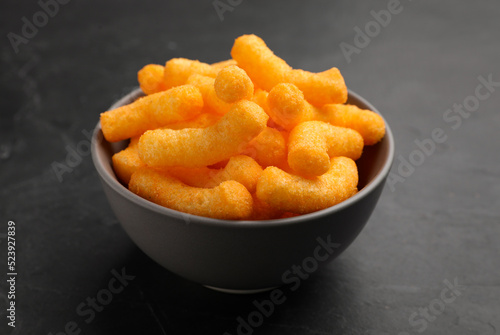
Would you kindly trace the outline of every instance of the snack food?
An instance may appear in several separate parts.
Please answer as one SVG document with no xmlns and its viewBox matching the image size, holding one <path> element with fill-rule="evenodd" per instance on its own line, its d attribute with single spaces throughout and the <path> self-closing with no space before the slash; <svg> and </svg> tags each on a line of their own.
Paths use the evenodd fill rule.
<svg viewBox="0 0 500 335">
<path fill-rule="evenodd" d="M 269 127 L 267 127 L 258 134 L 255 138 L 251 140 L 242 152 L 244 154 L 254 158 L 262 167 L 273 166 L 281 167 L 286 162 L 287 156 L 287 149 L 286 140 L 284 134 L 276 129 Z"/>
<path fill-rule="evenodd" d="M 238 182 L 245 186 L 249 192 L 255 192 L 257 182 L 263 170 L 261 166 L 256 161 L 250 157 L 245 155 L 237 155 L 231 157 L 225 166 L 225 167 L 218 169 L 205 167 L 195 168 L 175 167 L 167 169 L 170 175 L 175 177 L 190 186 L 204 188 L 211 188 L 217 186 L 224 181 L 233 180 Z"/>
<path fill-rule="evenodd" d="M 356 160 L 361 156 L 363 148 L 363 139 L 357 131 L 347 128 L 333 126 L 327 123 L 320 121 L 307 121 L 299 124 L 290 132 L 288 148 L 288 165 L 295 171 L 302 175 L 310 177 L 322 175 L 328 171 L 330 167 L 330 159 L 333 157 L 343 156 Z"/>
<path fill-rule="evenodd" d="M 254 35 L 245 35 L 236 39 L 231 51 L 232 59 L 210 64 L 183 58 L 170 59 L 165 65 L 147 64 L 138 73 L 138 82 L 146 95 L 130 104 L 101 114 L 101 126 L 105 139 L 111 142 L 130 139 L 129 146 L 112 156 L 113 167 L 118 179 L 137 195 L 163 206 L 191 214 L 230 220 L 259 220 L 288 218 L 327 208 L 344 200 L 357 193 L 358 173 L 355 161 L 361 156 L 365 145 L 372 145 L 380 141 L 385 133 L 385 123 L 378 114 L 347 104 L 347 88 L 340 72 L 336 67 L 317 74 L 292 68 L 268 48 L 262 39 Z"/>
<path fill-rule="evenodd" d="M 203 100 L 200 92 L 196 87 L 189 85 L 183 85 L 169 90 L 149 95 L 137 100 L 130 104 L 102 113 L 100 118 L 102 131 L 106 141 L 115 142 L 143 134 L 147 130 L 154 129 L 172 123 L 190 119 L 200 114 L 203 106 Z"/>
<path fill-rule="evenodd" d="M 128 185 L 131 175 L 140 168 L 146 166 L 139 156 L 138 149 L 138 144 L 140 136 L 137 136 L 130 139 L 129 145 L 123 150 L 113 155 L 112 160 L 114 170 L 118 178 L 123 184 Z M 182 121 L 174 123 L 162 128 L 169 129 L 200 128 L 208 127 L 218 121 L 220 117 L 211 113 L 203 113 L 194 119 L 187 121 Z"/>
<path fill-rule="evenodd" d="M 228 113 L 223 116 L 217 123 L 209 127 L 201 129 L 190 128 L 178 130 L 164 129 L 149 130 L 141 136 L 139 143 L 139 153 L 141 160 L 149 166 L 161 168 L 177 166 L 190 167 L 201 167 L 211 165 L 237 154 L 256 136 L 266 127 L 268 117 L 260 106 L 250 101 L 244 100 L 234 104 Z"/>
<path fill-rule="evenodd" d="M 267 46 L 263 40 L 255 35 L 244 35 L 237 38 L 231 51 L 232 56 L 237 62 L 240 67 L 245 70 L 250 77 L 256 84 L 260 88 L 269 91 L 278 84 L 288 82 L 294 84 L 303 91 L 307 100 L 311 103 L 318 106 L 334 103 L 345 103 L 347 99 L 347 90 L 344 80 L 339 71 L 335 68 L 319 73 L 313 73 L 302 70 L 294 70 L 282 59 L 275 55 Z"/>
<path fill-rule="evenodd" d="M 288 173 L 276 167 L 271 166 L 265 169 L 257 184 L 256 194 L 258 198 L 276 209 L 286 212 L 291 212 L 301 214 L 309 213 L 332 206 L 354 195 L 357 191 L 358 176 L 356 164 L 352 159 L 345 157 L 335 157 L 331 159 L 330 168 L 327 173 L 312 179 L 306 178 Z"/>
<path fill-rule="evenodd" d="M 251 195 L 243 185 L 233 180 L 225 181 L 213 188 L 199 188 L 188 186 L 181 182 L 177 179 L 170 176 L 167 172 L 148 167 L 143 167 L 134 173 L 131 178 L 129 185 L 129 189 L 134 193 L 157 204 L 187 213 L 221 219 L 235 220 L 247 218 L 251 215 L 253 202 Z"/>
<path fill-rule="evenodd" d="M 140 168 L 146 166 L 140 159 L 139 157 L 137 148 L 139 140 L 138 136 L 131 139 L 128 147 L 112 156 L 112 162 L 115 173 L 119 179 L 123 184 L 128 185 L 132 174 Z"/>
<path fill-rule="evenodd" d="M 365 145 L 373 145 L 380 141 L 385 135 L 385 123 L 381 116 L 369 110 L 363 110 L 354 105 L 344 104 L 326 104 L 319 108 L 312 105 L 304 98 L 304 94 L 298 87 L 291 83 L 283 83 L 275 86 L 267 96 L 267 111 L 273 121 L 289 131 L 302 122 L 315 120 L 327 122 L 336 126 L 354 129 L 362 135 Z"/>
<path fill-rule="evenodd" d="M 369 110 L 363 110 L 356 106 L 347 104 L 328 104 L 321 107 L 322 112 L 320 118 L 321 119 L 334 125 L 353 129 L 360 133 L 363 138 L 365 145 L 373 145 L 380 141 L 385 136 L 385 123 L 381 116 Z"/>
<path fill-rule="evenodd" d="M 193 74 L 198 74 L 210 77 L 215 78 L 218 71 L 218 69 L 208 64 L 201 62 L 197 60 L 191 60 L 183 58 L 174 58 L 166 62 L 164 70 L 164 84 L 167 89 L 170 88 L 186 84 L 188 78 Z"/>
<path fill-rule="evenodd" d="M 143 92 L 147 95 L 157 93 L 166 90 L 166 86 L 164 82 L 164 66 L 159 65 L 155 64 L 148 64 L 141 69 L 138 73 L 138 82 Z"/>
<path fill-rule="evenodd" d="M 192 74 L 187 80 L 187 84 L 193 85 L 199 89 L 203 99 L 206 109 L 216 114 L 223 115 L 227 113 L 232 105 L 222 100 L 217 96 L 214 85 L 215 79 L 210 77 L 198 74 Z"/>
<path fill-rule="evenodd" d="M 217 62 L 210 65 L 217 71 L 222 69 L 227 66 L 232 65 L 237 65 L 237 63 L 236 61 L 232 59 L 228 59 L 228 60 Z"/>
<path fill-rule="evenodd" d="M 308 121 L 316 119 L 317 110 L 305 100 L 303 93 L 298 87 L 290 83 L 280 83 L 273 87 L 269 93 L 266 100 L 268 108 L 268 112 L 272 120 L 285 129 L 289 131 L 302 122 Z"/>
<path fill-rule="evenodd" d="M 220 70 L 216 77 L 213 85 L 218 98 L 228 103 L 233 103 L 240 100 L 245 99 L 249 100 L 252 99 L 254 91 L 254 87 L 253 83 L 244 70 L 235 65 L 229 65 Z"/>
</svg>

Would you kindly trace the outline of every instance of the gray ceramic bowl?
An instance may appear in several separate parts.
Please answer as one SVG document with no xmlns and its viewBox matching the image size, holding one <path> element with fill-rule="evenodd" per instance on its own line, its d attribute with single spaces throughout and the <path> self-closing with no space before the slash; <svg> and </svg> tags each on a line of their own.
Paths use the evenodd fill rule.
<svg viewBox="0 0 500 335">
<path fill-rule="evenodd" d="M 321 265 L 334 259 L 348 247 L 366 224 L 380 196 L 394 156 L 394 138 L 386 121 L 386 134 L 383 140 L 374 146 L 366 147 L 362 156 L 357 162 L 360 177 L 358 187 L 360 191 L 356 195 L 337 205 L 317 212 L 292 218 L 262 221 L 232 221 L 207 218 L 183 213 L 154 204 L 132 193 L 118 181 L 112 169 L 111 160 L 112 155 L 125 147 L 128 142 L 109 143 L 103 139 L 100 123 L 95 128 L 92 144 L 92 158 L 110 205 L 124 229 L 137 246 L 160 265 L 184 278 L 210 287 L 232 292 L 253 292 L 301 280 L 291 266 L 300 266 L 303 273 L 312 273 Z M 375 108 L 354 92 L 350 91 L 348 103 L 377 112 Z M 113 105 L 110 109 L 129 103 L 143 95 L 141 89 L 136 89 Z"/>
</svg>

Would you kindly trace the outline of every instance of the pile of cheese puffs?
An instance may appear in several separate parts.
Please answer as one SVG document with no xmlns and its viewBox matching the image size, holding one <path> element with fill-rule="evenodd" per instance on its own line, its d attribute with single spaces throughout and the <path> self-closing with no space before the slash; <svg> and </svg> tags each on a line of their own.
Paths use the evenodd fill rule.
<svg viewBox="0 0 500 335">
<path fill-rule="evenodd" d="M 113 167 L 117 177 L 132 192 L 159 205 L 190 214 L 225 220 L 260 220 L 286 218 L 316 211 L 338 204 L 357 193 L 358 173 L 355 161 L 361 157 L 364 145 L 374 145 L 385 136 L 384 120 L 377 113 L 346 104 L 348 93 L 343 77 L 337 68 L 317 73 L 292 68 L 270 50 L 262 39 L 254 35 L 243 35 L 236 39 L 231 51 L 231 59 L 212 64 L 181 58 L 170 59 L 165 65 L 148 64 L 138 72 L 138 82 L 145 95 L 130 104 L 102 113 L 100 119 L 103 135 L 108 142 L 129 141 L 128 147 L 112 156 Z"/>
</svg>

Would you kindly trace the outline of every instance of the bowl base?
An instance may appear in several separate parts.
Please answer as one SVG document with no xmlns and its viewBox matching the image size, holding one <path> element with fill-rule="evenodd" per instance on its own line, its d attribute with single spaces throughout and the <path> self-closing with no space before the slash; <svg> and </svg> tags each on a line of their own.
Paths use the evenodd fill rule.
<svg viewBox="0 0 500 335">
<path fill-rule="evenodd" d="M 207 285 L 203 285 L 204 287 L 217 291 L 225 293 L 234 294 L 255 294 L 264 292 L 269 291 L 277 287 L 277 286 L 270 287 L 259 289 L 239 290 L 241 289 L 229 289 L 211 286 Z"/>
</svg>

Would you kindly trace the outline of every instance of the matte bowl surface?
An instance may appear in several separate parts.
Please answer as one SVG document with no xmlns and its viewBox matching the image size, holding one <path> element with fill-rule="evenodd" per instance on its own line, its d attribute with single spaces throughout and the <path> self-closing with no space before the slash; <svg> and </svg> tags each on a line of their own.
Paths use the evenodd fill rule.
<svg viewBox="0 0 500 335">
<path fill-rule="evenodd" d="M 213 219 L 183 213 L 154 204 L 132 193 L 118 181 L 113 171 L 111 160 L 112 155 L 126 147 L 127 141 L 108 143 L 103 137 L 99 122 L 95 129 L 92 142 L 92 158 L 111 208 L 126 232 L 141 250 L 158 263 L 172 272 L 191 281 L 232 292 L 248 292 L 287 284 L 290 280 L 289 271 L 293 265 L 319 266 L 334 259 L 350 245 L 366 224 L 380 196 L 392 163 L 394 154 L 394 138 L 386 121 L 386 134 L 382 141 L 373 146 L 365 147 L 362 157 L 357 161 L 359 176 L 358 193 L 342 203 L 320 211 L 292 218 L 261 221 L 234 221 Z M 374 107 L 354 92 L 350 91 L 348 103 L 378 112 Z M 136 89 L 109 108 L 112 109 L 129 103 L 143 95 L 141 89 Z"/>
</svg>

